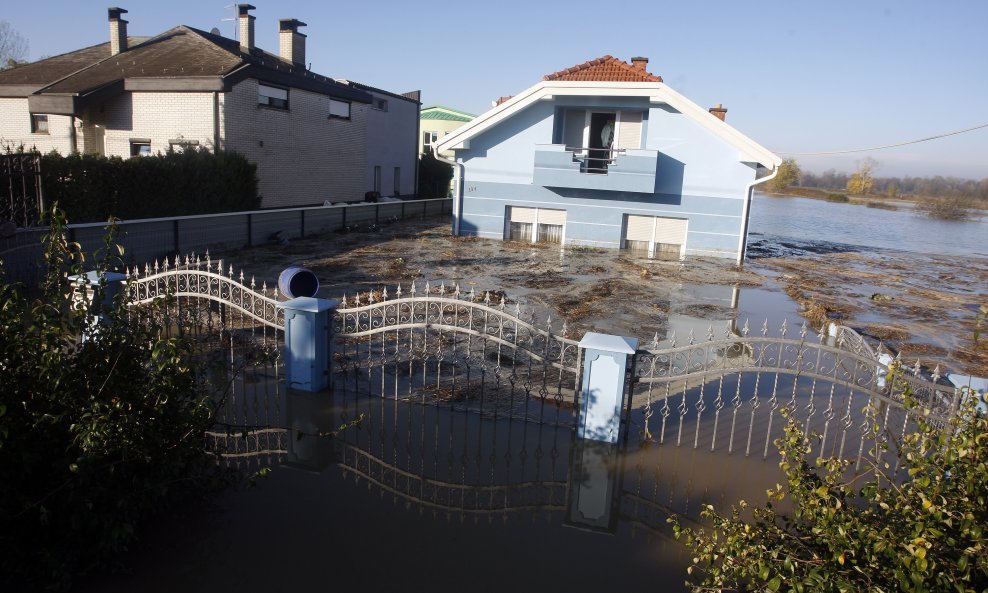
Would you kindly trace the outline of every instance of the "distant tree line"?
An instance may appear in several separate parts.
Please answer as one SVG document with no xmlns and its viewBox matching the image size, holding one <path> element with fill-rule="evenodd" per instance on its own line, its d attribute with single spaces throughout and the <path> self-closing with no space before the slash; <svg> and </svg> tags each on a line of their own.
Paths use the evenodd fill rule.
<svg viewBox="0 0 988 593">
<path fill-rule="evenodd" d="M 868 193 L 886 195 L 893 197 L 900 195 L 910 195 L 934 197 L 975 199 L 988 201 L 988 178 L 976 180 L 940 176 L 928 177 L 907 177 L 870 177 L 871 184 Z M 832 168 L 818 174 L 802 172 L 797 186 L 830 190 L 842 190 L 846 188 L 852 191 L 855 185 L 852 181 L 857 173 L 838 172 Z"/>
</svg>

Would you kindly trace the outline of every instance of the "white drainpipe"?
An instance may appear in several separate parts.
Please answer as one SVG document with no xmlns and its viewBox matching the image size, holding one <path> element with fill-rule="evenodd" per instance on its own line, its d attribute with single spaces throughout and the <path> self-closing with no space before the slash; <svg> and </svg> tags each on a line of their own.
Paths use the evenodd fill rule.
<svg viewBox="0 0 988 593">
<path fill-rule="evenodd" d="M 454 217 L 453 232 L 454 236 L 459 236 L 461 203 L 461 165 L 454 159 L 447 158 L 440 155 L 435 144 L 431 144 L 432 151 L 435 158 L 452 166 L 454 171 L 453 219 Z"/>
<path fill-rule="evenodd" d="M 746 246 L 749 222 L 749 212 L 754 186 L 765 182 L 775 178 L 780 168 L 776 166 L 769 175 L 755 180 L 747 185 L 742 215 L 742 231 L 739 240 L 738 257 L 735 263 L 739 266 L 743 264 Z"/>
</svg>

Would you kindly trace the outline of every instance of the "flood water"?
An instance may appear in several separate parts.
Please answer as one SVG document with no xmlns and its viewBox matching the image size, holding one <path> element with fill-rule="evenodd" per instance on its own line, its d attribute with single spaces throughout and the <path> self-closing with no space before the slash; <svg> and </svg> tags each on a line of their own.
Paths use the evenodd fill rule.
<svg viewBox="0 0 988 593">
<path fill-rule="evenodd" d="M 810 244 L 824 242 L 847 247 L 889 249 L 918 253 L 966 256 L 988 256 L 988 218 L 980 211 L 976 211 L 972 218 L 966 221 L 947 221 L 937 220 L 916 212 L 910 203 L 896 202 L 898 209 L 893 211 L 845 203 L 833 203 L 815 199 L 796 197 L 778 197 L 755 193 L 752 202 L 750 214 L 750 244 L 757 248 L 759 244 L 778 238 Z"/>
<path fill-rule="evenodd" d="M 336 396 L 290 393 L 283 404 L 290 430 L 287 453 L 275 461 L 275 470 L 252 489 L 226 494 L 217 504 L 182 511 L 152 532 L 129 560 L 134 574 L 102 579 L 83 588 L 94 591 L 259 591 L 352 587 L 367 591 L 545 590 L 608 591 L 645 586 L 664 591 L 684 591 L 688 554 L 672 537 L 667 520 L 673 512 L 693 527 L 705 502 L 724 507 L 742 497 L 757 499 L 778 476 L 774 460 L 670 445 L 643 445 L 640 440 L 641 414 L 636 415 L 618 446 L 576 440 L 566 410 L 552 410 L 541 423 L 521 418 L 493 418 L 451 408 L 349 394 Z M 361 416 L 364 422 L 333 440 L 301 435 L 332 428 Z"/>
<path fill-rule="evenodd" d="M 666 519 L 674 513 L 695 526 L 702 503 L 713 503 L 722 511 L 741 498 L 758 503 L 780 477 L 773 455 L 726 453 L 721 439 L 716 452 L 688 425 L 677 430 L 686 435 L 679 447 L 671 436 L 661 445 L 643 437 L 643 410 L 635 410 L 617 446 L 580 442 L 575 437 L 568 409 L 553 408 L 551 421 L 497 417 L 454 408 L 348 393 L 306 395 L 290 392 L 279 403 L 287 451 L 269 458 L 243 460 L 247 469 L 270 463 L 273 471 L 253 488 L 228 492 L 215 501 L 176 512 L 152 528 L 126 561 L 132 573 L 87 583 L 83 591 L 261 591 L 347 587 L 370 591 L 458 591 L 555 590 L 600 592 L 645 587 L 661 591 L 683 591 L 689 556 L 672 537 Z M 937 223 L 906 210 L 890 211 L 798 198 L 776 198 L 755 194 L 751 217 L 751 249 L 762 256 L 874 249 L 984 256 L 986 222 Z M 750 318 L 754 333 L 766 318 L 774 335 L 783 319 L 796 329 L 801 322 L 797 305 L 777 287 L 698 282 L 711 273 L 705 264 L 687 265 L 688 280 L 666 281 L 659 267 L 624 309 L 606 308 L 597 317 L 587 316 L 584 328 L 623 334 L 666 341 L 732 324 L 738 330 Z M 582 253 L 568 259 L 539 251 L 482 242 L 456 244 L 440 238 L 389 247 L 383 239 L 373 252 L 355 253 L 348 262 L 379 262 L 380 269 L 394 268 L 396 254 L 422 267 L 425 278 L 502 288 L 525 305 L 556 299 L 544 288 L 524 288 L 511 265 L 565 277 L 558 289 L 562 294 L 595 288 L 600 279 L 583 271 L 600 268 L 613 277 L 616 267 L 609 253 Z M 377 285 L 380 278 L 354 267 L 345 278 L 336 254 L 325 265 L 336 266 L 332 296 Z M 363 422 L 333 440 L 308 436 L 362 416 Z M 459 254 L 461 260 L 424 251 L 439 241 Z M 485 264 L 495 250 L 504 260 L 500 273 Z M 639 270 L 632 264 L 626 276 L 637 279 Z M 477 258 L 466 270 L 465 254 Z M 654 318 L 642 322 L 642 309 Z"/>
</svg>

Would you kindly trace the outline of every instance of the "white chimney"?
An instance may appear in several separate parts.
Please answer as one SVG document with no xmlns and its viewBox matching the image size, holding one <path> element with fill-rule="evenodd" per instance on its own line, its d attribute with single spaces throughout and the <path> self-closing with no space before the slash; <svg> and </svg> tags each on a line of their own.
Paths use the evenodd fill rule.
<svg viewBox="0 0 988 593">
<path fill-rule="evenodd" d="M 248 12 L 257 8 L 249 4 L 237 4 L 241 48 L 246 51 L 253 49 L 255 44 L 254 25 L 255 17 Z"/>
<path fill-rule="evenodd" d="M 298 32 L 298 27 L 306 26 L 307 24 L 296 19 L 283 19 L 279 21 L 280 37 L 280 54 L 281 58 L 294 64 L 298 65 L 305 66 L 305 41 L 306 35 Z"/>
<path fill-rule="evenodd" d="M 122 19 L 121 15 L 127 13 L 127 10 L 117 7 L 112 7 L 108 9 L 108 14 L 110 29 L 110 35 L 111 55 L 116 55 L 127 50 L 127 27 L 128 21 Z"/>
</svg>

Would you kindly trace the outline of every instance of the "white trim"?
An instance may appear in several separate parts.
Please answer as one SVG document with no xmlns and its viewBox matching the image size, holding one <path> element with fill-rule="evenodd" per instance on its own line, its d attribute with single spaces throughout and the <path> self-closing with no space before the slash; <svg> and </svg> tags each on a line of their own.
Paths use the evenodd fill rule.
<svg viewBox="0 0 988 593">
<path fill-rule="evenodd" d="M 705 216 L 728 218 L 741 218 L 741 216 L 693 212 L 676 210 L 658 210 L 619 206 L 602 206 L 600 205 L 579 203 L 567 205 L 589 208 L 615 209 L 625 211 L 634 211 L 646 213 L 654 213 L 665 212 L 682 215 Z M 537 201 L 521 201 L 511 198 L 493 198 L 477 196 L 467 196 L 470 200 L 509 201 L 521 204 L 547 204 L 554 205 L 558 210 L 559 202 Z"/>
<path fill-rule="evenodd" d="M 498 124 L 546 96 L 578 96 L 647 97 L 653 103 L 665 103 L 689 117 L 699 124 L 738 149 L 740 153 L 739 160 L 743 162 L 755 162 L 769 168 L 779 167 L 782 159 L 718 118 L 711 115 L 708 111 L 662 83 L 604 82 L 580 81 L 542 81 L 476 118 L 443 138 L 438 144 L 439 150 L 467 149 L 469 139 Z"/>
<path fill-rule="evenodd" d="M 723 236 L 736 237 L 738 233 L 720 233 L 716 232 L 694 231 L 688 231 L 688 233 L 699 234 L 712 235 Z"/>
<path fill-rule="evenodd" d="M 574 221 L 567 221 L 567 224 L 573 224 L 588 225 L 608 227 L 615 228 L 620 228 L 621 225 L 608 224 L 604 223 L 582 222 Z"/>
</svg>

